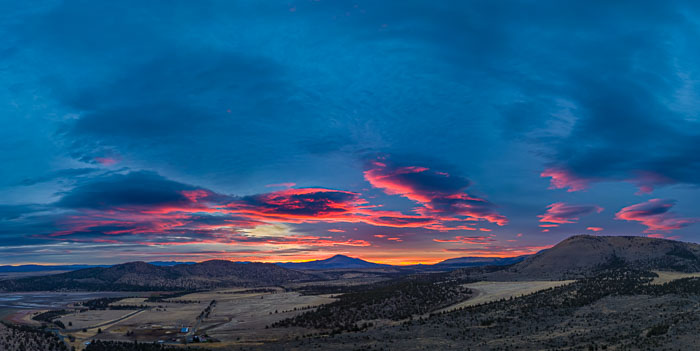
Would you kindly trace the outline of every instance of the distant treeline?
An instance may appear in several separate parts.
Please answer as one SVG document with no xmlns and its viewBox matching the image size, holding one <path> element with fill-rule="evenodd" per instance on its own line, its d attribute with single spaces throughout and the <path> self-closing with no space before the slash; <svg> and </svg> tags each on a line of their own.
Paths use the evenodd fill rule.
<svg viewBox="0 0 700 351">
<path fill-rule="evenodd" d="M 200 348 L 182 347 L 170 346 L 154 343 L 138 343 L 137 341 L 131 342 L 103 341 L 99 340 L 93 340 L 85 349 L 85 351 L 160 351 L 164 350 L 191 351 L 209 351 L 208 349 Z"/>
<path fill-rule="evenodd" d="M 240 294 L 261 293 L 275 293 L 279 290 L 272 288 L 255 288 L 253 289 L 240 290 L 232 291 L 222 291 L 216 293 L 218 294 Z"/>
<path fill-rule="evenodd" d="M 181 291 L 170 293 L 161 294 L 149 296 L 146 300 L 146 302 L 171 302 L 171 301 L 168 301 L 168 300 L 199 292 L 202 292 L 199 290 L 184 290 L 186 291 Z M 176 302 L 177 301 L 173 301 L 172 302 Z"/>
<path fill-rule="evenodd" d="M 54 321 L 53 320 L 62 316 L 74 312 L 69 310 L 62 309 L 60 310 L 54 310 L 41 313 L 32 317 L 33 320 L 50 323 Z"/>
<path fill-rule="evenodd" d="M 88 310 L 124 310 L 143 309 L 150 307 L 146 305 L 112 305 L 112 304 L 120 301 L 127 298 L 133 298 L 131 297 L 108 297 L 104 298 L 99 298 L 90 300 L 76 304 L 76 305 L 81 306 Z"/>
</svg>

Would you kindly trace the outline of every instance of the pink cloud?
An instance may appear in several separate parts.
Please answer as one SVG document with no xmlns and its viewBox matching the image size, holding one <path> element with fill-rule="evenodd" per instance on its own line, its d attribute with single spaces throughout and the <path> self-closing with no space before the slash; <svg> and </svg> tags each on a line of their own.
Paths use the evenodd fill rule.
<svg viewBox="0 0 700 351">
<path fill-rule="evenodd" d="M 635 171 L 625 176 L 621 175 L 609 178 L 593 177 L 582 177 L 563 167 L 551 167 L 544 170 L 539 176 L 551 178 L 549 189 L 565 189 L 569 192 L 581 191 L 589 188 L 592 182 L 599 182 L 604 180 L 615 181 L 625 181 L 633 184 L 639 188 L 635 195 L 649 194 L 657 187 L 666 185 L 675 184 L 677 181 L 654 172 L 650 171 Z"/>
<path fill-rule="evenodd" d="M 571 172 L 562 168 L 553 167 L 545 170 L 539 175 L 542 177 L 547 177 L 551 178 L 550 183 L 550 189 L 567 189 L 568 192 L 581 191 L 587 189 L 590 184 L 589 180 L 584 179 L 576 176 Z"/>
<path fill-rule="evenodd" d="M 115 164 L 118 163 L 118 160 L 114 158 L 110 157 L 95 157 L 94 160 L 102 165 L 106 166 L 110 166 Z"/>
<path fill-rule="evenodd" d="M 538 216 L 541 222 L 546 224 L 540 224 L 540 227 L 556 227 L 561 224 L 574 223 L 578 221 L 580 216 L 595 212 L 599 213 L 603 211 L 602 207 L 591 205 L 572 205 L 560 202 L 556 203 L 553 203 L 547 206 L 547 211 L 543 214 Z"/>
<path fill-rule="evenodd" d="M 463 177 L 455 176 L 443 171 L 433 170 L 427 167 L 412 165 L 404 166 L 396 165 L 383 155 L 367 162 L 364 174 L 365 178 L 373 187 L 381 189 L 387 194 L 402 196 L 418 203 L 422 206 L 415 211 L 425 217 L 431 217 L 441 222 L 433 226 L 440 227 L 444 222 L 455 221 L 487 221 L 501 226 L 507 224 L 507 218 L 497 213 L 494 209 L 494 205 L 484 199 L 467 194 L 465 190 L 469 187 L 470 181 Z"/>
<path fill-rule="evenodd" d="M 673 240 L 677 240 L 681 238 L 678 236 L 667 236 L 663 234 L 657 233 L 653 234 L 648 234 L 647 237 L 656 238 Z"/>
<path fill-rule="evenodd" d="M 597 227 L 587 227 L 586 229 L 590 231 L 597 232 L 603 231 L 604 229 L 605 228 Z"/>
<path fill-rule="evenodd" d="M 675 201 L 671 200 L 652 199 L 645 202 L 625 207 L 615 214 L 615 218 L 620 220 L 633 221 L 639 222 L 647 227 L 645 233 L 656 231 L 670 231 L 680 229 L 699 221 L 699 218 L 680 218 L 669 211 L 674 205 Z"/>
</svg>

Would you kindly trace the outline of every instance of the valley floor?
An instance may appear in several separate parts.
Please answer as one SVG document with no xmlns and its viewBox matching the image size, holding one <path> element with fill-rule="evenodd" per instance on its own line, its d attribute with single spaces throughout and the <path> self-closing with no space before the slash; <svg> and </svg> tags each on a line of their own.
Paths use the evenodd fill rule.
<svg viewBox="0 0 700 351">
<path fill-rule="evenodd" d="M 89 303 L 68 305 L 55 316 L 47 317 L 63 327 L 59 332 L 69 346 L 81 350 L 92 340 L 152 343 L 180 347 L 186 340 L 194 349 L 230 350 L 692 350 L 700 343 L 700 280 L 689 274 L 678 273 L 610 270 L 597 277 L 573 281 L 464 282 L 449 276 L 429 276 L 374 283 L 356 287 L 340 287 L 351 291 L 339 299 L 339 293 L 329 293 L 326 289 L 339 289 L 336 285 L 293 291 L 279 287 L 247 289 L 224 289 L 184 294 L 163 295 L 158 299 L 139 297 L 102 299 L 106 304 Z M 339 329 L 325 322 L 352 317 L 354 313 L 370 317 L 374 311 L 386 319 L 359 319 Z M 405 311 L 415 311 L 406 301 L 417 302 L 424 306 L 441 306 L 430 313 L 418 313 L 404 319 Z M 55 349 L 56 339 L 39 330 L 26 334 L 38 343 L 46 343 Z M 25 313 L 20 322 L 41 326 L 41 322 L 32 320 L 40 311 Z M 457 303 L 441 304 L 444 300 L 462 297 Z M 23 335 L 4 327 L 3 334 Z M 25 350 L 44 350 L 34 344 Z M 109 344 L 102 344 L 97 350 L 109 349 Z"/>
</svg>

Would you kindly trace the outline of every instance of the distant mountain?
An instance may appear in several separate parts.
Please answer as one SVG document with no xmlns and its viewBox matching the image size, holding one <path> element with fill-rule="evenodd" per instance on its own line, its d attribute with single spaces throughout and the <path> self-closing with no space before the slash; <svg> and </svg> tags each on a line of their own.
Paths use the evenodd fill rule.
<svg viewBox="0 0 700 351">
<path fill-rule="evenodd" d="M 244 286 L 265 286 L 296 282 L 309 281 L 319 279 L 314 275 L 292 270 L 266 263 L 239 263 L 221 260 L 213 260 L 194 264 L 179 264 L 172 266 L 159 266 L 143 262 L 134 262 L 117 265 L 105 268 L 101 267 L 82 269 L 66 273 L 37 277 L 29 277 L 10 280 L 0 281 L 0 291 L 33 291 L 52 290 L 129 291 L 152 290 L 201 289 L 221 287 Z"/>
<path fill-rule="evenodd" d="M 54 271 L 71 271 L 80 269 L 100 267 L 110 267 L 107 265 L 20 265 L 16 266 L 8 265 L 2 265 L 0 268 L 0 273 L 10 273 L 31 272 Z"/>
<path fill-rule="evenodd" d="M 434 267 L 456 268 L 465 267 L 490 266 L 503 266 L 518 263 L 530 256 L 525 254 L 524 256 L 510 257 L 503 258 L 499 257 L 464 257 L 448 259 L 435 264 Z"/>
<path fill-rule="evenodd" d="M 700 245 L 696 244 L 663 239 L 631 236 L 601 236 L 579 235 L 570 237 L 551 248 L 540 252 L 527 258 L 507 270 L 507 273 L 523 278 L 544 278 L 548 279 L 573 278 L 584 276 L 601 269 L 628 265 L 632 268 L 654 270 L 669 270 L 691 272 L 700 271 Z"/>
<path fill-rule="evenodd" d="M 12 273 L 31 272 L 54 271 L 73 271 L 81 269 L 102 267 L 103 268 L 110 267 L 113 265 L 19 265 L 15 266 L 11 265 L 0 265 L 0 273 Z M 193 264 L 197 262 L 158 261 L 153 261 L 147 263 L 158 266 L 172 266 L 180 264 Z"/>
<path fill-rule="evenodd" d="M 465 257 L 449 259 L 433 265 L 394 266 L 385 264 L 380 264 L 366 261 L 358 258 L 354 258 L 343 255 L 337 255 L 327 259 L 304 262 L 287 262 L 277 263 L 275 265 L 289 269 L 308 270 L 356 269 L 369 269 L 388 268 L 426 270 L 440 270 L 491 265 L 495 266 L 508 265 L 522 261 L 527 256 L 522 256 L 510 258 L 490 257 Z M 8 265 L 2 265 L 0 268 L 0 274 L 5 273 L 55 272 L 66 271 L 75 271 L 90 268 L 107 268 L 114 265 L 20 265 L 16 266 Z M 152 261 L 147 264 L 162 267 L 167 267 L 179 265 L 193 265 L 197 262 L 159 261 Z M 246 264 L 254 262 L 236 262 L 240 264 Z"/>
<path fill-rule="evenodd" d="M 393 267 L 390 265 L 380 264 L 366 261 L 358 258 L 354 258 L 343 255 L 336 255 L 327 259 L 304 262 L 289 262 L 277 263 L 278 266 L 291 269 L 308 270 L 344 269 L 359 269 L 382 268 L 386 268 Z"/>
<path fill-rule="evenodd" d="M 349 257 L 344 255 L 336 255 L 327 259 L 296 263 L 292 262 L 276 263 L 278 265 L 286 268 L 302 270 L 321 270 L 344 269 L 367 269 L 394 268 L 405 271 L 408 270 L 422 271 L 445 270 L 468 267 L 489 266 L 501 266 L 508 265 L 520 262 L 528 256 L 523 256 L 507 258 L 495 257 L 463 257 L 450 259 L 431 265 L 419 265 L 399 266 L 369 262 L 358 258 Z"/>
</svg>

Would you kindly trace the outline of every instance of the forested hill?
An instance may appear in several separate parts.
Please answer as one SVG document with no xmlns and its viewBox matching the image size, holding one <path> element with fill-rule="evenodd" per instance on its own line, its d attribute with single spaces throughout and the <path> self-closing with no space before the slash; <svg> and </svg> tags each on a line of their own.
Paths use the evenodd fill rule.
<svg viewBox="0 0 700 351">
<path fill-rule="evenodd" d="M 238 286 L 265 286 L 296 282 L 308 281 L 318 279 L 314 275 L 284 268 L 273 264 L 263 263 L 239 263 L 222 260 L 212 260 L 194 264 L 183 264 L 171 266 L 158 266 L 143 262 L 132 262 L 105 268 L 101 267 L 83 269 L 60 274 L 0 281 L 0 291 L 40 291 L 63 290 L 112 291 L 199 289 Z"/>
</svg>

